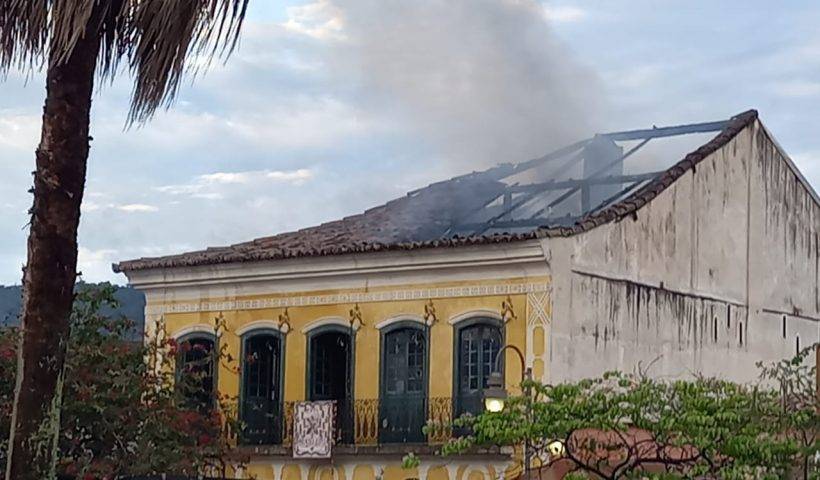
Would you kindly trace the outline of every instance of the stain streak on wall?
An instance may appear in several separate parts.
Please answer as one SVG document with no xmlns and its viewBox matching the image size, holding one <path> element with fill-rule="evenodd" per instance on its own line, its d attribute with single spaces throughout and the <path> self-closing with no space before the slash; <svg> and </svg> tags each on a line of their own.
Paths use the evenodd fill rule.
<svg viewBox="0 0 820 480">
<path fill-rule="evenodd" d="M 820 264 L 817 239 L 820 232 L 820 205 L 758 121 L 754 123 L 689 171 L 631 218 L 603 226 L 569 239 L 546 239 L 543 248 L 552 250 L 552 257 L 569 256 L 568 262 L 553 262 L 555 320 L 552 329 L 552 380 L 583 378 L 614 369 L 630 371 L 652 363 L 653 375 L 677 377 L 698 372 L 746 381 L 756 378 L 755 361 L 773 360 L 793 355 L 798 335 L 805 346 L 820 339 Z M 786 318 L 786 336 L 782 335 L 783 314 Z"/>
</svg>

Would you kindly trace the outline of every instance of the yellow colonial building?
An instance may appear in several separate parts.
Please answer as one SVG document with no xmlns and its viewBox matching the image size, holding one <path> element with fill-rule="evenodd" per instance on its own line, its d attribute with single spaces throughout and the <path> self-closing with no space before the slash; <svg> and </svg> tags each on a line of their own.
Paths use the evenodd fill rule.
<svg viewBox="0 0 820 480">
<path fill-rule="evenodd" d="M 261 479 L 316 480 L 323 478 L 368 480 L 415 478 L 479 480 L 497 478 L 512 465 L 509 453 L 497 451 L 452 458 L 436 457 L 436 446 L 448 438 L 440 433 L 425 435 L 421 429 L 429 419 L 448 424 L 454 415 L 483 409 L 481 393 L 503 344 L 515 345 L 525 352 L 537 378 L 546 378 L 550 282 L 537 241 L 444 249 L 424 248 L 384 252 L 285 259 L 279 261 L 164 268 L 126 269 L 132 284 L 147 292 L 147 329 L 154 330 L 160 325 L 178 341 L 218 348 L 239 361 L 220 363 L 212 377 L 220 392 L 238 398 L 238 413 L 246 427 L 238 439 L 252 458 L 245 473 Z M 334 443 L 331 458 L 293 459 L 294 405 L 304 401 L 336 401 Z M 499 362 L 512 391 L 522 379 L 521 362 L 510 349 Z M 401 459 L 410 451 L 422 459 L 417 471 L 401 470 Z"/>
<path fill-rule="evenodd" d="M 435 454 L 446 434 L 426 435 L 422 427 L 430 420 L 446 423 L 463 413 L 480 411 L 488 376 L 501 369 L 508 390 L 516 390 L 525 368 L 539 381 L 556 382 L 652 364 L 652 374 L 672 378 L 698 372 L 747 382 L 755 361 L 780 359 L 819 338 L 820 286 L 817 275 L 820 199 L 758 119 L 756 111 L 750 111 L 722 121 L 601 134 L 527 162 L 507 164 L 433 184 L 358 215 L 306 229 L 224 247 L 164 257 L 132 260 L 114 266 L 146 295 L 146 331 L 164 331 L 191 349 L 176 359 L 179 366 L 217 348 L 236 360 L 209 366 L 206 388 L 236 399 L 236 414 L 244 426 L 237 439 L 252 459 L 244 474 L 272 480 L 402 480 L 491 480 L 521 471 L 509 451 L 491 450 L 443 459 Z M 643 154 L 646 143 L 680 136 L 691 153 L 669 158 L 669 148 Z M 420 457 L 418 469 L 401 470 L 401 458 L 410 451 Z"/>
</svg>

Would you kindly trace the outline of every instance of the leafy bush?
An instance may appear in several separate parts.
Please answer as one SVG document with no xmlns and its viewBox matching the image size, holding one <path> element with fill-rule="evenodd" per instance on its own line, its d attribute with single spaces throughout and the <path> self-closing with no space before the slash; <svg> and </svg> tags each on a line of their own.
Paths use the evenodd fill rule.
<svg viewBox="0 0 820 480">
<path fill-rule="evenodd" d="M 513 447 L 528 446 L 534 471 L 541 472 L 540 467 L 569 474 L 566 478 L 710 478 L 733 479 L 788 478 L 799 473 L 801 478 L 819 478 L 809 463 L 819 455 L 820 406 L 815 388 L 816 370 L 805 361 L 815 347 L 810 347 L 794 358 L 769 366 L 762 366 L 761 382 L 756 385 L 743 385 L 711 378 L 699 378 L 669 382 L 615 372 L 597 378 L 556 385 L 547 385 L 532 381 L 522 383 L 522 390 L 532 394 L 511 397 L 503 411 L 459 418 L 453 426 L 470 434 L 454 438 L 442 447 L 442 454 L 448 455 L 488 446 Z M 445 426 L 430 424 L 428 430 Z"/>
<path fill-rule="evenodd" d="M 62 402 L 58 470 L 63 475 L 85 479 L 160 473 L 194 475 L 205 472 L 214 476 L 225 476 L 231 463 L 239 464 L 243 460 L 235 455 L 232 442 L 226 432 L 234 431 L 233 399 L 217 397 L 212 408 L 196 408 L 179 400 L 179 393 L 200 381 L 196 375 L 186 375 L 175 382 L 173 362 L 176 344 L 161 332 L 145 341 L 130 341 L 133 324 L 125 318 L 112 318 L 101 313 L 115 307 L 114 292 L 116 287 L 103 285 L 97 288 L 83 289 L 77 293 L 72 315 Z M 3 442 L 0 446 L 0 461 L 4 464 L 14 391 L 18 329 L 9 327 L 0 330 L 0 426 Z M 224 360 L 219 352 L 214 352 L 214 362 Z"/>
</svg>

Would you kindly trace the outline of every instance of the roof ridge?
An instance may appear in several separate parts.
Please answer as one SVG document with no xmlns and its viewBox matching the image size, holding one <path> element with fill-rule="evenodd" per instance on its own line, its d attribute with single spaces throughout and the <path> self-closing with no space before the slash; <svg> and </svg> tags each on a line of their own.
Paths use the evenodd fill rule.
<svg viewBox="0 0 820 480">
<path fill-rule="evenodd" d="M 682 159 L 667 169 L 660 175 L 621 201 L 606 208 L 588 215 L 577 222 L 571 227 L 542 227 L 538 228 L 540 237 L 563 236 L 569 236 L 588 231 L 598 226 L 614 221 L 619 221 L 625 217 L 636 212 L 669 187 L 689 169 L 695 169 L 700 162 L 712 153 L 726 145 L 744 129 L 758 119 L 758 111 L 753 108 L 732 117 L 726 127 L 711 140 L 688 154 Z"/>
<path fill-rule="evenodd" d="M 691 168 L 695 168 L 705 157 L 727 144 L 739 133 L 758 118 L 757 110 L 749 110 L 732 117 L 718 135 L 682 159 L 623 200 L 586 216 L 571 226 L 550 227 L 542 226 L 523 233 L 499 233 L 478 235 L 442 237 L 418 240 L 424 232 L 408 230 L 407 225 L 390 225 L 380 213 L 395 210 L 406 220 L 413 214 L 405 209 L 395 209 L 396 205 L 408 204 L 416 200 L 420 191 L 433 190 L 447 182 L 473 180 L 489 182 L 484 186 L 490 186 L 502 173 L 520 170 L 517 166 L 530 164 L 552 157 L 555 153 L 582 146 L 585 141 L 578 142 L 541 157 L 517 164 L 503 163 L 482 172 L 473 172 L 431 184 L 354 215 L 297 230 L 259 238 L 225 247 L 212 247 L 202 250 L 166 256 L 131 260 L 112 265 L 114 272 L 250 261 L 256 261 L 340 254 L 504 243 L 544 237 L 569 236 L 584 232 L 609 222 L 618 221 L 635 212 L 660 194 Z M 431 219 L 427 234 L 440 227 L 440 220 Z M 420 225 L 410 225 L 420 229 Z"/>
</svg>

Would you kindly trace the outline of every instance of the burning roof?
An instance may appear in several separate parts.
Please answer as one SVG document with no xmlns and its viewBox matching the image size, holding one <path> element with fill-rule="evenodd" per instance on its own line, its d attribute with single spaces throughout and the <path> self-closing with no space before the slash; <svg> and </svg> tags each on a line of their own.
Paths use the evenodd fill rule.
<svg viewBox="0 0 820 480">
<path fill-rule="evenodd" d="M 541 237 L 572 235 L 628 215 L 647 203 L 705 157 L 725 144 L 757 118 L 757 111 L 751 110 L 723 121 L 599 134 L 527 162 L 501 164 L 491 169 L 460 176 L 413 191 L 402 197 L 359 214 L 317 226 L 228 246 L 169 256 L 131 260 L 112 266 L 116 272 L 148 269 L 244 262 L 352 253 L 508 242 Z M 671 167 L 661 171 L 625 172 L 626 161 L 654 139 L 710 132 L 720 132 L 714 138 Z M 637 142 L 626 149 L 623 144 Z"/>
</svg>

